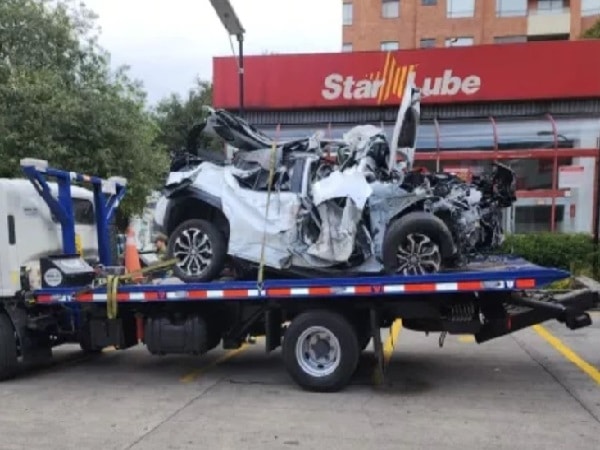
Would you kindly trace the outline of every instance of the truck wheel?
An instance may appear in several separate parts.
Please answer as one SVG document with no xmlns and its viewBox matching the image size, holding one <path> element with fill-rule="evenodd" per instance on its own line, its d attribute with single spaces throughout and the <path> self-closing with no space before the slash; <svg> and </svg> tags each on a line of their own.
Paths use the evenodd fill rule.
<svg viewBox="0 0 600 450">
<path fill-rule="evenodd" d="M 0 313 L 0 381 L 6 380 L 12 378 L 16 375 L 18 365 L 17 344 L 14 329 L 11 321 L 6 314 Z"/>
<path fill-rule="evenodd" d="M 356 331 L 350 322 L 340 314 L 328 311 L 321 310 L 303 313 L 294 319 L 286 331 L 282 348 L 284 361 L 287 371 L 297 384 L 307 390 L 319 392 L 334 392 L 343 389 L 348 383 L 358 365 L 360 350 Z"/>
<path fill-rule="evenodd" d="M 452 256 L 453 244 L 452 236 L 446 224 L 440 219 L 432 214 L 424 212 L 412 212 L 392 222 L 386 231 L 383 246 L 383 261 L 385 272 L 392 275 L 421 275 L 438 273 L 445 267 L 443 263 L 447 258 Z"/>
<path fill-rule="evenodd" d="M 182 223 L 174 230 L 169 239 L 168 254 L 178 261 L 174 267 L 174 275 L 184 281 L 189 282 L 197 282 L 210 281 L 219 276 L 225 265 L 227 249 L 226 239 L 215 224 L 199 219 L 191 219 Z"/>
</svg>

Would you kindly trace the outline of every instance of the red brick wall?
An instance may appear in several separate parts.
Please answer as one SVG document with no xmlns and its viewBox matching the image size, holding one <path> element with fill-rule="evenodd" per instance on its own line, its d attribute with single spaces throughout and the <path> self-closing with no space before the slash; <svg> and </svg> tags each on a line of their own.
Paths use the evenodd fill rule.
<svg viewBox="0 0 600 450">
<path fill-rule="evenodd" d="M 401 49 L 419 48 L 421 39 L 436 38 L 436 46 L 443 47 L 446 38 L 459 37 L 473 37 L 475 44 L 486 44 L 493 43 L 495 37 L 527 34 L 527 17 L 496 17 L 496 0 L 477 1 L 474 18 L 464 18 L 446 19 L 446 0 L 438 0 L 437 6 L 421 6 L 421 0 L 400 0 L 401 8 L 399 18 L 386 19 L 381 16 L 381 0 L 341 0 L 353 3 L 353 25 L 343 27 L 343 43 L 352 43 L 354 51 L 379 50 L 381 41 L 398 41 Z M 580 18 L 580 0 L 570 0 L 571 12 L 571 39 L 578 39 L 582 30 L 592 25 L 598 17 Z M 535 8 L 538 0 L 529 0 L 530 7 Z"/>
</svg>

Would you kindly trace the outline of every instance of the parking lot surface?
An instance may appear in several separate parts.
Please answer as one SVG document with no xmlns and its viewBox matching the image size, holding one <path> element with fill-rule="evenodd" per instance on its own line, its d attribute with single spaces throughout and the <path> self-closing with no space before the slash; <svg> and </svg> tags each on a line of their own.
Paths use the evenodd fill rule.
<svg viewBox="0 0 600 450">
<path fill-rule="evenodd" d="M 385 380 L 375 381 L 373 353 L 367 349 L 351 386 L 337 394 L 319 394 L 301 391 L 286 374 L 278 351 L 265 355 L 261 339 L 236 351 L 216 350 L 200 358 L 150 356 L 142 346 L 125 351 L 107 351 L 95 357 L 84 356 L 75 346 L 56 349 L 55 363 L 27 373 L 14 380 L 0 384 L 0 433 L 3 450 L 16 449 L 247 449 L 401 449 L 472 449 L 547 448 L 600 449 L 600 314 L 593 313 L 593 326 L 573 332 L 552 321 L 478 346 L 470 337 L 448 335 L 443 348 L 439 348 L 437 333 L 427 336 L 395 326 L 386 340 L 387 370 Z"/>
</svg>

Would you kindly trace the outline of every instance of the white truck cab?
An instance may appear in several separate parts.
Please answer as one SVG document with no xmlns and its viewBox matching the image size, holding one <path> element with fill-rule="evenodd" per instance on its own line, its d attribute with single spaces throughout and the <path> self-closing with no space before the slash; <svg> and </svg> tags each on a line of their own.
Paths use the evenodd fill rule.
<svg viewBox="0 0 600 450">
<path fill-rule="evenodd" d="M 0 179 L 0 297 L 10 297 L 21 289 L 20 274 L 22 266 L 30 269 L 30 279 L 34 285 L 39 277 L 39 259 L 45 256 L 62 253 L 62 238 L 60 222 L 54 217 L 48 206 L 28 179 Z M 93 192 L 80 186 L 71 186 L 75 224 L 76 240 L 84 259 L 98 259 L 98 248 L 94 210 Z M 48 183 L 53 195 L 57 198 L 58 188 L 56 183 Z"/>
</svg>

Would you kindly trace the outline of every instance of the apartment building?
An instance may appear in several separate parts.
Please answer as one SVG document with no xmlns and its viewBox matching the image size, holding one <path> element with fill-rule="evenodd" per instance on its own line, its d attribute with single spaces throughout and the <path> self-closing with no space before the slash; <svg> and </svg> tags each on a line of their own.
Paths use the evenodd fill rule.
<svg viewBox="0 0 600 450">
<path fill-rule="evenodd" d="M 600 17 L 600 0 L 343 0 L 343 40 L 342 51 L 398 50 L 435 47 L 466 46 L 483 44 L 521 42 L 545 40 L 578 40 L 582 32 L 594 24 Z"/>
</svg>

